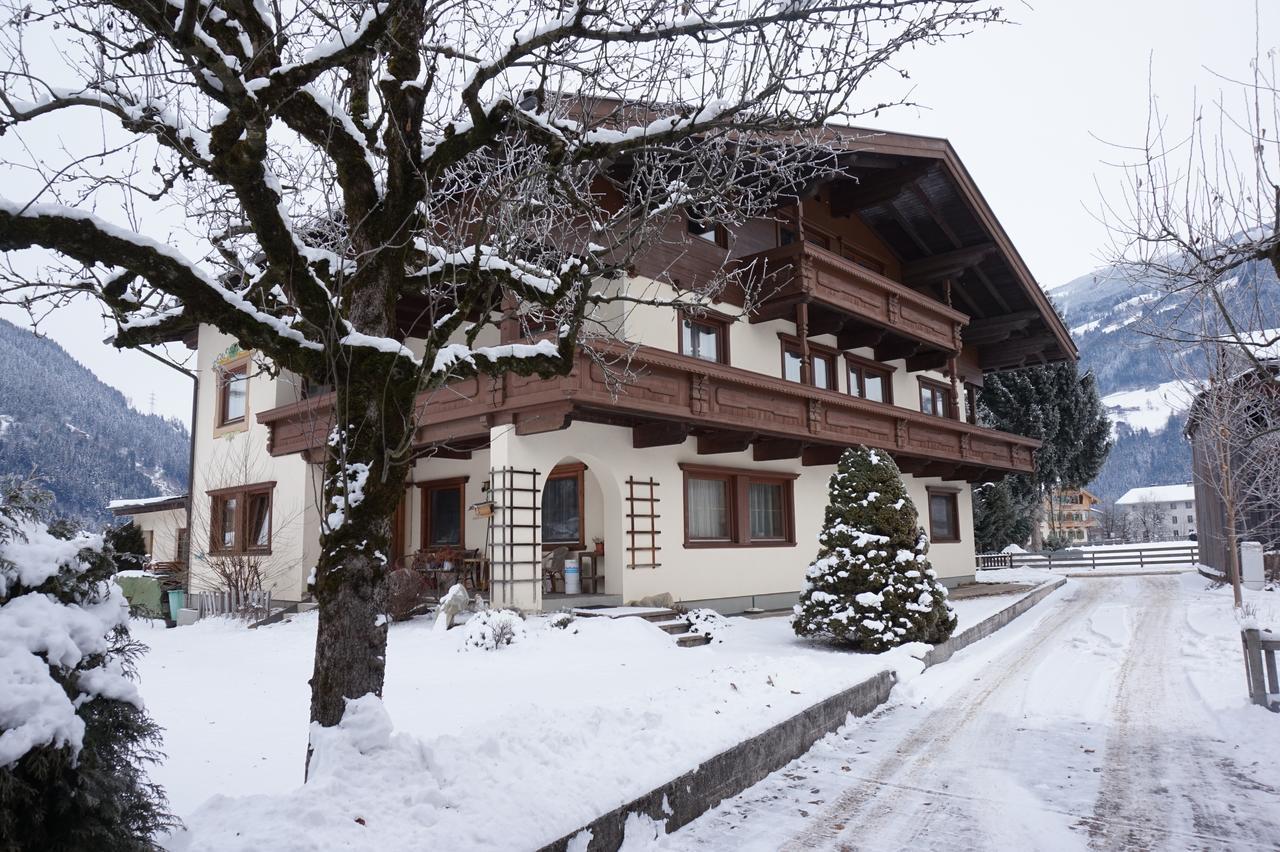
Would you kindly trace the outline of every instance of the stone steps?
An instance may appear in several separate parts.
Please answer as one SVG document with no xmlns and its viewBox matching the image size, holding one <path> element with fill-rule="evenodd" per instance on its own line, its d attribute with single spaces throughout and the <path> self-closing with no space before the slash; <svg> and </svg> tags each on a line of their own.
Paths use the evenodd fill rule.
<svg viewBox="0 0 1280 852">
<path fill-rule="evenodd" d="M 626 608 L 602 608 L 599 612 L 585 608 L 573 610 L 576 617 L 605 617 L 610 618 L 633 617 L 648 621 L 673 637 L 679 647 L 695 647 L 710 644 L 710 637 L 691 632 L 689 623 L 676 611 L 665 608 L 657 608 L 639 609 L 634 612 L 625 612 Z"/>
</svg>

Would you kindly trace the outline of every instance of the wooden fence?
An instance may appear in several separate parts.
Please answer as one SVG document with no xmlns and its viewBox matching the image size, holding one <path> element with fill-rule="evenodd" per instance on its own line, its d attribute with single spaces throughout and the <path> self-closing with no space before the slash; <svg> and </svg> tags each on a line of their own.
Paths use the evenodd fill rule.
<svg viewBox="0 0 1280 852">
<path fill-rule="evenodd" d="M 1280 651 L 1280 639 L 1269 631 L 1263 631 L 1255 628 L 1242 630 L 1242 642 L 1244 651 L 1246 674 L 1251 701 L 1275 712 L 1280 712 L 1280 678 L 1277 673 L 1276 651 Z"/>
<path fill-rule="evenodd" d="M 1191 545 L 1175 547 L 1073 549 L 1038 553 L 1012 553 L 978 554 L 976 558 L 978 570 L 1000 568 L 1021 568 L 1026 567 L 1068 571 L 1105 573 L 1109 570 L 1156 570 L 1180 567 L 1194 567 L 1198 562 L 1198 546 Z"/>
<path fill-rule="evenodd" d="M 271 613 L 271 592 L 267 590 L 241 592 L 229 590 L 201 591 L 189 593 L 187 597 L 187 608 L 197 610 L 199 619 L 211 616 L 231 614 L 260 614 L 264 616 Z"/>
</svg>

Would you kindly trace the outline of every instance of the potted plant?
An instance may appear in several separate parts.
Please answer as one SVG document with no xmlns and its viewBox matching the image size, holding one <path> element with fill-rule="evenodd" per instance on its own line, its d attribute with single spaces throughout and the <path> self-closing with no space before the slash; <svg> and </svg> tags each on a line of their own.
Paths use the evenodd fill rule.
<svg viewBox="0 0 1280 852">
<path fill-rule="evenodd" d="M 604 538 L 597 536 L 592 539 L 594 546 L 594 554 L 597 556 L 604 556 Z"/>
</svg>

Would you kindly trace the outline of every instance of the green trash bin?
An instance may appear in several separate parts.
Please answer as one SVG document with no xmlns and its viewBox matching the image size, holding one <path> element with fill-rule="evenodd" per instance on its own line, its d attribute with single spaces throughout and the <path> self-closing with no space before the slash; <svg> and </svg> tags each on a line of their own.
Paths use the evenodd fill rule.
<svg viewBox="0 0 1280 852">
<path fill-rule="evenodd" d="M 179 610 L 185 607 L 185 590 L 181 589 L 173 589 L 168 591 L 168 602 L 171 620 L 176 621 L 177 619 Z"/>
</svg>

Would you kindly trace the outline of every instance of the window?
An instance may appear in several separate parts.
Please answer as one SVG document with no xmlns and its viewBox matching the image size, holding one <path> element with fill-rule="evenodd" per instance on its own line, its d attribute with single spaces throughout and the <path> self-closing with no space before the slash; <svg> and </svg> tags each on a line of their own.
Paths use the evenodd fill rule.
<svg viewBox="0 0 1280 852">
<path fill-rule="evenodd" d="M 144 530 L 142 533 L 144 541 L 144 553 L 154 558 L 154 530 Z"/>
<path fill-rule="evenodd" d="M 1175 502 L 1171 502 L 1170 504 L 1170 508 L 1173 509 L 1177 509 L 1178 507 L 1177 503 Z"/>
<path fill-rule="evenodd" d="M 685 547 L 776 546 L 795 545 L 793 483 L 797 475 L 681 464 L 685 477 Z"/>
<path fill-rule="evenodd" d="M 464 509 L 466 477 L 421 482 L 422 512 L 421 545 L 423 549 L 447 547 L 463 547 L 465 543 Z"/>
<path fill-rule="evenodd" d="M 848 392 L 852 395 L 876 402 L 891 402 L 891 372 L 871 362 L 867 362 L 850 355 L 846 355 L 848 366 Z"/>
<path fill-rule="evenodd" d="M 943 543 L 959 541 L 959 521 L 957 496 L 955 492 L 928 489 L 928 499 L 931 541 Z"/>
<path fill-rule="evenodd" d="M 1186 523 L 1189 525 L 1194 523 L 1194 517 L 1191 515 L 1187 515 L 1186 518 Z"/>
<path fill-rule="evenodd" d="M 269 554 L 271 550 L 272 521 L 272 496 L 275 483 L 271 482 L 211 491 L 211 552 L 222 554 Z"/>
<path fill-rule="evenodd" d="M 1189 509 L 1193 508 L 1193 503 L 1190 501 L 1186 501 L 1184 505 L 1184 508 Z"/>
<path fill-rule="evenodd" d="M 246 360 L 234 365 L 218 368 L 218 391 L 217 426 L 244 423 L 247 407 L 248 373 L 248 361 Z"/>
<path fill-rule="evenodd" d="M 583 476 L 585 465 L 577 463 L 558 466 L 551 471 L 544 486 L 542 500 L 542 538 L 544 546 L 567 546 L 581 548 L 583 544 L 584 511 L 583 492 Z"/>
<path fill-rule="evenodd" d="M 189 534 L 187 528 L 183 527 L 177 530 L 176 535 L 175 560 L 181 563 L 187 563 L 189 556 Z"/>
<path fill-rule="evenodd" d="M 816 387 L 832 390 L 837 390 L 836 365 L 836 351 L 823 347 L 811 344 L 809 350 L 811 377 L 811 384 Z M 784 379 L 795 382 L 802 382 L 803 350 L 800 341 L 790 336 L 782 336 L 782 374 Z"/>
<path fill-rule="evenodd" d="M 964 385 L 964 417 L 966 422 L 977 425 L 977 386 L 971 383 L 966 382 Z"/>
<path fill-rule="evenodd" d="M 687 232 L 697 238 L 721 247 L 728 247 L 727 230 L 711 221 L 690 215 L 687 220 Z"/>
<path fill-rule="evenodd" d="M 942 417 L 949 417 L 951 405 L 951 390 L 946 386 L 938 383 L 920 379 L 920 409 L 924 414 Z"/>
<path fill-rule="evenodd" d="M 728 363 L 728 343 L 729 337 L 727 321 L 712 317 L 687 317 L 682 317 L 679 350 L 682 354 L 710 362 Z"/>
<path fill-rule="evenodd" d="M 692 540 L 713 541 L 726 541 L 733 538 L 730 511 L 731 478 L 727 477 L 691 476 L 687 479 L 687 506 L 688 522 L 687 537 Z"/>
</svg>

